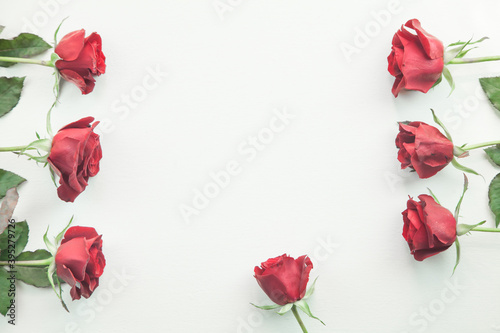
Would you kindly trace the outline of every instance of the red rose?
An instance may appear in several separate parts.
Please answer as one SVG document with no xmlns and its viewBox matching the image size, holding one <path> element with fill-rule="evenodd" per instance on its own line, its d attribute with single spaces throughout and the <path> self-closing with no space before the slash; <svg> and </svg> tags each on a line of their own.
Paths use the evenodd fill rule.
<svg viewBox="0 0 500 333">
<path fill-rule="evenodd" d="M 87 94 L 93 91 L 95 83 L 94 75 L 104 74 L 106 68 L 105 61 L 105 57 L 101 49 L 101 37 L 97 33 L 93 33 L 85 39 L 85 30 L 81 29 L 70 33 L 63 37 L 55 48 L 55 52 L 61 59 L 56 61 L 55 65 L 64 80 L 74 83 L 82 92 L 82 94 Z"/>
<path fill-rule="evenodd" d="M 102 152 L 98 135 L 92 131 L 99 122 L 95 122 L 91 127 L 90 123 L 95 119 L 92 117 L 86 117 L 68 125 L 60 129 L 53 139 L 52 146 L 48 159 L 50 165 L 56 174 L 60 177 L 59 181 L 60 185 L 57 190 L 59 198 L 65 201 L 73 202 L 78 195 L 85 190 L 89 177 L 95 176 L 99 170 L 99 162 L 102 157 Z"/>
<path fill-rule="evenodd" d="M 421 261 L 429 257 L 437 254 L 449 248 L 454 242 L 456 238 L 456 220 L 450 211 L 440 205 L 429 195 L 419 195 L 420 202 L 417 202 L 410 198 L 407 203 L 407 209 L 402 213 L 404 222 L 403 236 L 408 243 L 411 253 L 417 261 Z"/>
<path fill-rule="evenodd" d="M 417 19 L 411 19 L 394 35 L 392 42 L 392 51 L 388 58 L 388 70 L 396 79 L 392 88 L 393 95 L 397 97 L 399 92 L 403 89 L 416 90 L 426 93 L 440 78 L 444 67 L 444 47 L 442 42 L 422 29 L 420 23 Z M 416 35 L 408 31 L 405 26 L 416 31 Z"/>
<path fill-rule="evenodd" d="M 281 305 L 295 302 L 303 298 L 305 294 L 307 285 L 309 278 L 309 273 L 313 266 L 311 260 L 305 255 L 295 259 L 285 254 L 278 257 L 269 259 L 261 264 L 261 267 L 256 266 L 254 270 L 255 276 L 259 285 L 274 303 Z"/>
<path fill-rule="evenodd" d="M 102 235 L 98 235 L 95 229 L 90 227 L 73 226 L 67 230 L 55 256 L 56 272 L 58 276 L 71 286 L 70 294 L 73 300 L 81 299 L 81 295 L 86 298 L 90 297 L 99 284 L 99 278 L 102 274 L 106 263 L 102 250 Z"/>
<path fill-rule="evenodd" d="M 450 163 L 453 158 L 454 147 L 453 143 L 444 136 L 438 129 L 423 122 L 411 122 L 407 124 L 403 123 L 399 123 L 399 133 L 396 138 L 396 145 L 399 150 L 398 155 L 398 159 L 401 163 L 401 169 L 409 167 L 415 170 L 420 178 L 428 178 L 434 175 Z"/>
</svg>

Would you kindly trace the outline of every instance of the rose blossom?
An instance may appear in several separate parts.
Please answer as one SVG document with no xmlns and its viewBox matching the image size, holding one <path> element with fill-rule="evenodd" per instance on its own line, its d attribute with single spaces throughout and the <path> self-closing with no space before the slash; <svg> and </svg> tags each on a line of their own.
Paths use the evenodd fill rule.
<svg viewBox="0 0 500 333">
<path fill-rule="evenodd" d="M 48 161 L 51 167 L 58 176 L 60 185 L 57 190 L 59 198 L 65 201 L 73 202 L 78 195 L 85 190 L 89 177 L 95 176 L 99 171 L 99 162 L 102 157 L 102 152 L 99 140 L 99 136 L 93 131 L 99 122 L 94 122 L 91 127 L 90 123 L 94 121 L 94 117 L 86 117 L 70 124 L 60 129 L 53 139 Z"/>
<path fill-rule="evenodd" d="M 90 227 L 73 226 L 67 230 L 55 256 L 56 272 L 58 276 L 71 286 L 70 294 L 73 300 L 81 299 L 81 295 L 86 298 L 90 297 L 99 284 L 99 278 L 102 274 L 106 263 L 102 250 L 102 235 L 98 235 L 95 229 Z"/>
<path fill-rule="evenodd" d="M 449 248 L 454 242 L 456 238 L 456 220 L 450 211 L 440 205 L 429 195 L 419 195 L 420 202 L 417 202 L 410 198 L 407 202 L 407 209 L 402 212 L 404 223 L 403 236 L 408 243 L 411 253 L 417 261 L 421 261 L 429 257 L 437 254 Z"/>
<path fill-rule="evenodd" d="M 398 155 L 398 159 L 401 163 L 401 169 L 409 167 L 415 170 L 420 178 L 428 178 L 434 175 L 450 163 L 453 158 L 454 144 L 444 136 L 438 129 L 423 122 L 411 122 L 409 123 L 399 123 L 399 133 L 396 138 L 396 145 L 399 150 Z"/>
<path fill-rule="evenodd" d="M 85 30 L 81 29 L 70 33 L 64 36 L 55 48 L 55 53 L 61 58 L 55 62 L 55 65 L 64 80 L 74 83 L 81 91 L 83 95 L 93 91 L 95 83 L 94 75 L 98 76 L 105 73 L 106 66 L 105 63 L 105 57 L 102 51 L 102 42 L 99 34 L 93 33 L 85 38 Z"/>
<path fill-rule="evenodd" d="M 444 47 L 441 41 L 429 34 L 421 27 L 420 22 L 416 19 L 411 19 L 395 33 L 392 42 L 392 51 L 388 58 L 388 70 L 391 75 L 395 76 L 395 81 L 392 88 L 392 93 L 396 98 L 402 89 L 417 90 L 426 93 L 441 77 L 444 66 Z M 416 35 L 408 31 L 405 27 L 412 29 L 416 32 Z"/>
<path fill-rule="evenodd" d="M 309 273 L 313 266 L 311 260 L 305 255 L 295 259 L 285 254 L 278 257 L 269 259 L 265 262 L 261 263 L 261 267 L 256 266 L 254 270 L 255 276 L 259 285 L 272 301 L 277 304 L 282 305 L 295 302 L 303 298 L 305 294 L 307 285 L 309 278 Z"/>
</svg>

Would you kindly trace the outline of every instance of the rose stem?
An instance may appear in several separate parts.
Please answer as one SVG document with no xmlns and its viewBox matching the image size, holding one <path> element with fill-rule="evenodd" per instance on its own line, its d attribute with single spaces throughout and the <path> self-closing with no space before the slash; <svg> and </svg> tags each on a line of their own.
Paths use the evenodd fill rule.
<svg viewBox="0 0 500 333">
<path fill-rule="evenodd" d="M 55 259 L 52 257 L 50 258 L 40 260 L 22 261 L 17 261 L 9 263 L 9 261 L 0 261 L 0 266 L 8 266 L 12 265 L 19 266 L 48 266 Z"/>
<path fill-rule="evenodd" d="M 465 64 L 474 63 L 491 61 L 495 61 L 500 60 L 500 56 L 492 56 L 491 57 L 487 57 L 467 58 L 462 58 L 454 59 L 448 62 L 448 64 Z"/>
<path fill-rule="evenodd" d="M 500 144 L 500 141 L 489 141 L 491 142 L 487 142 L 478 144 L 470 145 L 466 145 L 460 148 L 464 150 L 471 150 L 479 148 L 491 146 Z"/>
<path fill-rule="evenodd" d="M 3 62 L 20 63 L 24 63 L 41 65 L 50 67 L 54 67 L 54 65 L 49 61 L 40 60 L 24 58 L 8 57 L 0 56 L 0 61 Z"/>
<path fill-rule="evenodd" d="M 472 231 L 489 232 L 500 232 L 500 229 L 498 228 L 488 228 L 480 227 L 476 227 L 470 230 Z"/>
<path fill-rule="evenodd" d="M 301 319 L 297 310 L 297 308 L 294 304 L 292 307 L 292 311 L 301 328 L 304 333 L 308 333 L 306 328 L 304 324 Z"/>
</svg>

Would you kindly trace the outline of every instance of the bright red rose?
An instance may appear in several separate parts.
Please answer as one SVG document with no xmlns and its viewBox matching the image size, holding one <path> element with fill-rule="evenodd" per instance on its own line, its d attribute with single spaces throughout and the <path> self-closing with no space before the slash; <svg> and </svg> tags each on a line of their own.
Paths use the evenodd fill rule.
<svg viewBox="0 0 500 333">
<path fill-rule="evenodd" d="M 415 170 L 420 178 L 428 178 L 434 175 L 450 163 L 453 158 L 454 147 L 453 143 L 444 136 L 438 129 L 423 122 L 412 122 L 408 123 L 399 123 L 399 133 L 396 138 L 396 145 L 399 150 L 398 155 L 398 159 L 401 163 L 401 169 L 409 167 Z"/>
<path fill-rule="evenodd" d="M 313 266 L 311 260 L 305 255 L 295 259 L 285 254 L 278 257 L 269 259 L 265 262 L 261 263 L 261 267 L 256 266 L 254 270 L 255 276 L 259 285 L 272 301 L 277 304 L 282 305 L 295 302 L 303 298 L 305 294 L 307 285 L 309 278 L 309 273 Z"/>
<path fill-rule="evenodd" d="M 392 93 L 396 98 L 402 89 L 415 90 L 426 93 L 441 77 L 444 66 L 444 47 L 441 41 L 429 34 L 421 27 L 420 22 L 416 19 L 411 19 L 394 35 L 392 42 L 392 51 L 388 58 L 388 71 L 396 78 L 392 89 Z M 416 35 L 408 31 L 405 26 L 414 30 Z"/>
<path fill-rule="evenodd" d="M 454 242 L 456 238 L 456 220 L 450 211 L 440 205 L 429 195 L 419 195 L 420 202 L 417 202 L 410 198 L 407 203 L 407 209 L 402 212 L 404 223 L 403 236 L 408 243 L 411 253 L 417 261 L 421 261 L 448 249 Z"/>
<path fill-rule="evenodd" d="M 94 75 L 98 76 L 105 73 L 106 66 L 105 63 L 105 57 L 102 51 L 102 44 L 100 35 L 93 33 L 89 36 L 85 38 L 85 30 L 81 29 L 70 33 L 62 38 L 55 48 L 55 52 L 61 59 L 56 61 L 55 65 L 64 80 L 74 83 L 81 91 L 83 95 L 93 91 L 95 83 Z"/>
<path fill-rule="evenodd" d="M 73 226 L 67 230 L 55 256 L 56 272 L 58 276 L 71 286 L 70 294 L 73 300 L 81 299 L 81 295 L 86 298 L 90 297 L 99 284 L 99 278 L 102 274 L 106 263 L 102 250 L 102 235 L 98 235 L 95 229 L 90 227 Z"/>
<path fill-rule="evenodd" d="M 85 190 L 89 177 L 95 176 L 99 171 L 99 163 L 102 157 L 102 152 L 98 134 L 92 132 L 99 122 L 91 123 L 95 119 L 92 117 L 87 117 L 67 125 L 60 129 L 53 139 L 52 146 L 48 159 L 50 166 L 59 177 L 59 181 L 60 185 L 57 190 L 59 198 L 67 202 L 73 202 L 78 195 Z"/>
</svg>

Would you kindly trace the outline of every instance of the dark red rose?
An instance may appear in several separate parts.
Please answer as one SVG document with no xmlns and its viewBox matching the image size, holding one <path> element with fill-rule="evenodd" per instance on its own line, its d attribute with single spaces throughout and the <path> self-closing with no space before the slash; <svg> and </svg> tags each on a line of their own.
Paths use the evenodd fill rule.
<svg viewBox="0 0 500 333">
<path fill-rule="evenodd" d="M 448 249 L 454 242 L 456 238 L 456 220 L 450 211 L 440 205 L 429 195 L 419 195 L 420 202 L 417 202 L 410 198 L 407 203 L 407 209 L 402 213 L 404 222 L 403 236 L 408 243 L 411 253 L 417 261 L 421 261 Z"/>
<path fill-rule="evenodd" d="M 67 230 L 55 256 L 56 272 L 58 276 L 71 286 L 70 294 L 73 300 L 81 299 L 81 295 L 86 298 L 90 297 L 99 284 L 99 278 L 102 274 L 106 263 L 102 250 L 102 235 L 98 235 L 95 229 L 90 227 L 73 226 Z"/>
<path fill-rule="evenodd" d="M 102 44 L 100 35 L 93 33 L 89 36 L 85 38 L 85 30 L 81 29 L 70 33 L 62 38 L 55 48 L 55 52 L 61 59 L 56 61 L 55 65 L 64 80 L 74 83 L 82 92 L 82 94 L 87 94 L 93 91 L 95 83 L 94 75 L 98 76 L 105 73 L 106 66 L 105 63 L 105 57 L 102 51 Z"/>
<path fill-rule="evenodd" d="M 423 122 L 411 122 L 407 124 L 399 123 L 399 133 L 396 138 L 396 145 L 399 150 L 398 155 L 398 159 L 401 163 L 401 169 L 409 167 L 415 170 L 420 178 L 428 178 L 434 175 L 450 163 L 453 158 L 454 147 L 453 143 L 444 136 L 438 129 Z"/>
<path fill-rule="evenodd" d="M 394 35 L 392 42 L 392 51 L 388 58 L 388 71 L 396 78 L 391 91 L 396 98 L 402 89 L 415 90 L 425 93 L 440 79 L 444 66 L 444 47 L 442 42 L 422 29 L 420 22 L 416 19 L 411 19 Z M 414 30 L 416 35 L 408 31 L 405 26 Z"/>
<path fill-rule="evenodd" d="M 89 177 L 95 176 L 99 171 L 99 162 L 102 157 L 102 152 L 99 140 L 99 136 L 93 131 L 99 122 L 91 123 L 95 119 L 92 117 L 86 117 L 68 125 L 60 129 L 53 139 L 52 146 L 48 159 L 50 166 L 59 177 L 59 181 L 60 185 L 57 190 L 59 198 L 67 202 L 73 202 L 78 195 L 85 190 Z"/>
<path fill-rule="evenodd" d="M 261 267 L 256 266 L 254 270 L 255 276 L 259 285 L 272 301 L 277 304 L 282 305 L 295 302 L 303 298 L 305 294 L 307 285 L 309 278 L 309 273 L 313 266 L 311 260 L 305 255 L 295 259 L 285 254 L 278 257 L 269 259 L 265 262 L 261 263 Z"/>
</svg>

